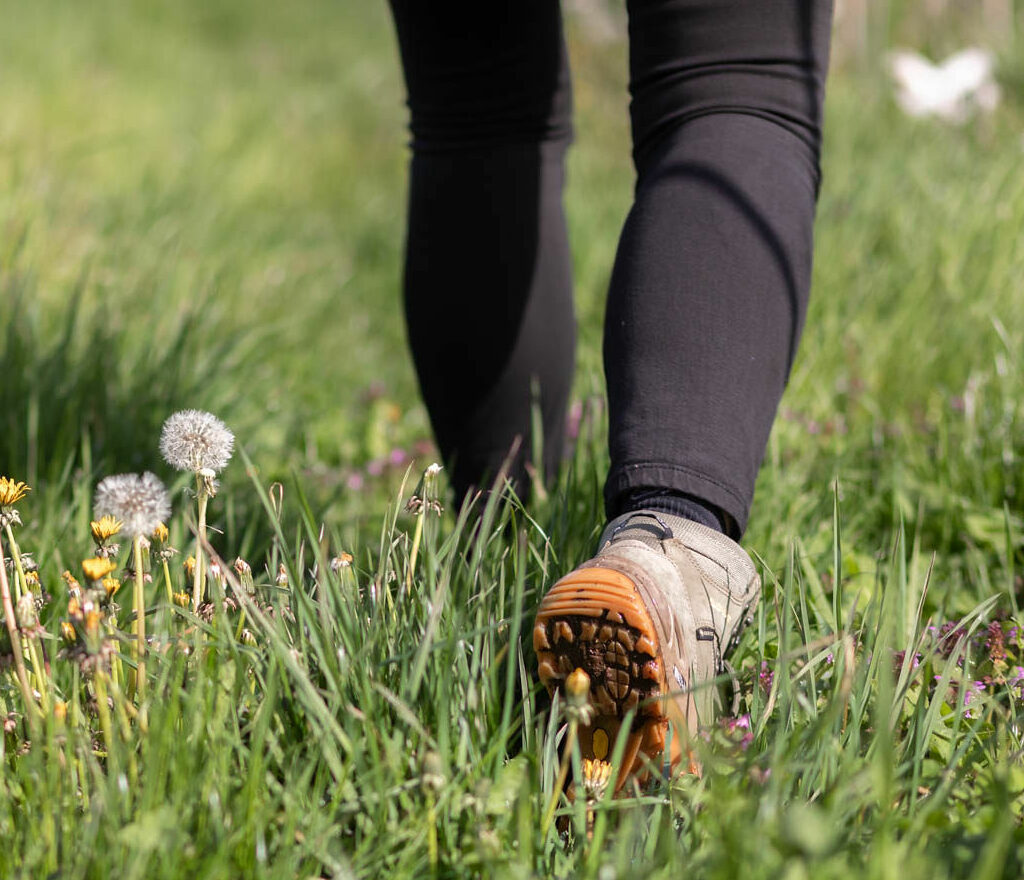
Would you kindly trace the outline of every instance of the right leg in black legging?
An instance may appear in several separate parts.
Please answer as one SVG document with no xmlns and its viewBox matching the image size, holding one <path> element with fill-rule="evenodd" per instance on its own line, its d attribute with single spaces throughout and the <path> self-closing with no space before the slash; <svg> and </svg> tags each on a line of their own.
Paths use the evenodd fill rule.
<svg viewBox="0 0 1024 880">
<path fill-rule="evenodd" d="M 717 511 L 734 538 L 745 528 L 759 466 L 802 328 L 810 288 L 813 222 L 818 184 L 822 104 L 831 20 L 831 0 L 629 0 L 632 116 L 637 183 L 635 201 L 624 228 L 611 281 L 605 329 L 605 361 L 609 398 L 611 467 L 605 491 L 609 517 L 650 504 L 655 492 L 701 501 Z"/>
<path fill-rule="evenodd" d="M 574 357 L 575 333 L 569 251 L 562 202 L 565 151 L 571 136 L 571 102 L 568 69 L 558 4 L 552 0 L 489 0 L 482 2 L 426 2 L 422 0 L 391 0 L 409 99 L 412 141 L 404 286 L 404 304 L 410 346 L 434 433 L 459 498 L 494 476 L 516 442 L 520 447 L 511 472 L 519 491 L 527 490 L 525 465 L 531 459 L 531 406 L 536 388 L 543 423 L 544 469 L 549 475 L 560 460 Z"/>
</svg>

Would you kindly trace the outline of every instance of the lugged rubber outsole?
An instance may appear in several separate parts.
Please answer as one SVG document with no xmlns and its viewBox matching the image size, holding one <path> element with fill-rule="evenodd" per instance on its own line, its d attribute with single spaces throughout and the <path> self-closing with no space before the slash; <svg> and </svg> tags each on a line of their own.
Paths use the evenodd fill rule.
<svg viewBox="0 0 1024 880">
<path fill-rule="evenodd" d="M 567 677 L 579 667 L 590 677 L 590 702 L 595 713 L 589 724 L 580 726 L 578 736 L 582 757 L 609 761 L 624 717 L 631 710 L 636 710 L 615 788 L 620 788 L 629 776 L 642 770 L 645 758 L 657 765 L 663 760 L 668 728 L 664 697 L 669 691 L 660 644 L 652 619 L 633 581 L 618 570 L 595 567 L 573 571 L 554 585 L 541 602 L 534 625 L 533 642 L 538 662 L 538 675 L 551 694 L 563 687 Z M 674 737 L 672 752 L 678 752 Z"/>
</svg>

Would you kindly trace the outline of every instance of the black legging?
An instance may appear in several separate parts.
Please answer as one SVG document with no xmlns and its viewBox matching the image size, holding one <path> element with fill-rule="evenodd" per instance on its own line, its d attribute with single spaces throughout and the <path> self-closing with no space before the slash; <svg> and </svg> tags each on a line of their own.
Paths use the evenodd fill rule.
<svg viewBox="0 0 1024 880">
<path fill-rule="evenodd" d="M 801 333 L 810 282 L 813 218 L 820 173 L 821 111 L 831 23 L 831 0 L 629 0 L 631 117 L 637 178 L 635 196 L 616 254 L 605 321 L 604 358 L 608 388 L 611 468 L 604 491 L 608 516 L 616 515 L 628 491 L 651 486 L 686 493 L 727 514 L 734 534 L 745 527 L 760 461 Z M 565 150 L 571 139 L 571 91 L 559 6 L 552 0 L 391 0 L 411 108 L 412 146 L 404 291 L 409 338 L 424 398 L 440 448 L 460 495 L 495 472 L 517 437 L 523 439 L 513 473 L 521 481 L 531 450 L 531 402 L 539 399 L 546 471 L 551 472 L 561 456 L 575 345 L 570 259 L 562 201 Z"/>
</svg>

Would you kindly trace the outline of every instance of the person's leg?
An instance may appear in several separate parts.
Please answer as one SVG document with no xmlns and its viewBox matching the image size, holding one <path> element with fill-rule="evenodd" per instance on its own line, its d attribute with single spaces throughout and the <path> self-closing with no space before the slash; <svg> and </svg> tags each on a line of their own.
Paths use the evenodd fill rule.
<svg viewBox="0 0 1024 880">
<path fill-rule="evenodd" d="M 812 225 L 817 188 L 823 80 L 827 63 L 830 10 L 828 0 L 629 0 L 636 197 L 620 242 L 611 285 L 605 331 L 605 361 L 609 396 L 611 468 L 606 486 L 609 522 L 595 555 L 554 584 L 539 604 L 533 632 L 539 676 L 548 689 L 585 688 L 595 713 L 578 731 L 586 768 L 602 768 L 626 719 L 632 719 L 617 785 L 668 751 L 671 762 L 693 761 L 690 736 L 714 718 L 718 698 L 712 682 L 760 596 L 760 579 L 750 558 L 736 542 L 746 523 L 758 467 L 796 347 L 809 293 Z"/>
<path fill-rule="evenodd" d="M 537 388 L 542 417 L 545 470 L 550 474 L 560 459 L 574 357 L 575 333 L 569 251 L 562 202 L 565 151 L 571 137 L 571 101 L 568 69 L 558 4 L 552 0 L 491 0 L 487 2 L 391 0 L 408 92 L 412 138 L 404 290 L 407 330 L 420 385 L 439 446 L 459 498 L 494 477 L 515 442 L 520 447 L 511 473 L 521 491 L 528 489 L 524 466 L 530 459 L 532 389 Z"/>
<path fill-rule="evenodd" d="M 642 507 L 672 510 L 673 498 L 696 503 L 718 514 L 726 531 L 737 538 L 745 528 L 761 458 L 802 330 L 810 281 L 813 219 L 818 186 L 823 88 L 827 64 L 831 14 L 831 0 L 630 0 L 632 122 L 637 180 L 634 205 L 625 224 L 614 267 L 605 325 L 605 365 L 609 394 L 611 467 L 605 492 L 609 518 Z"/>
</svg>

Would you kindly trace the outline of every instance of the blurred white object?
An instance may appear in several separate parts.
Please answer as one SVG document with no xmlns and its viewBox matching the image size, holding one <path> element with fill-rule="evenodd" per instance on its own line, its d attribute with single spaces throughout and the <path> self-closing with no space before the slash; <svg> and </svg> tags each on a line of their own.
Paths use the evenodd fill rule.
<svg viewBox="0 0 1024 880">
<path fill-rule="evenodd" d="M 952 123 L 963 124 L 976 110 L 991 111 L 1000 103 L 1000 89 L 993 76 L 994 60 L 992 53 L 976 47 L 960 50 L 936 66 L 918 53 L 903 50 L 892 52 L 889 57 L 890 70 L 897 86 L 896 101 L 909 116 L 918 117 L 933 115 Z"/>
</svg>

